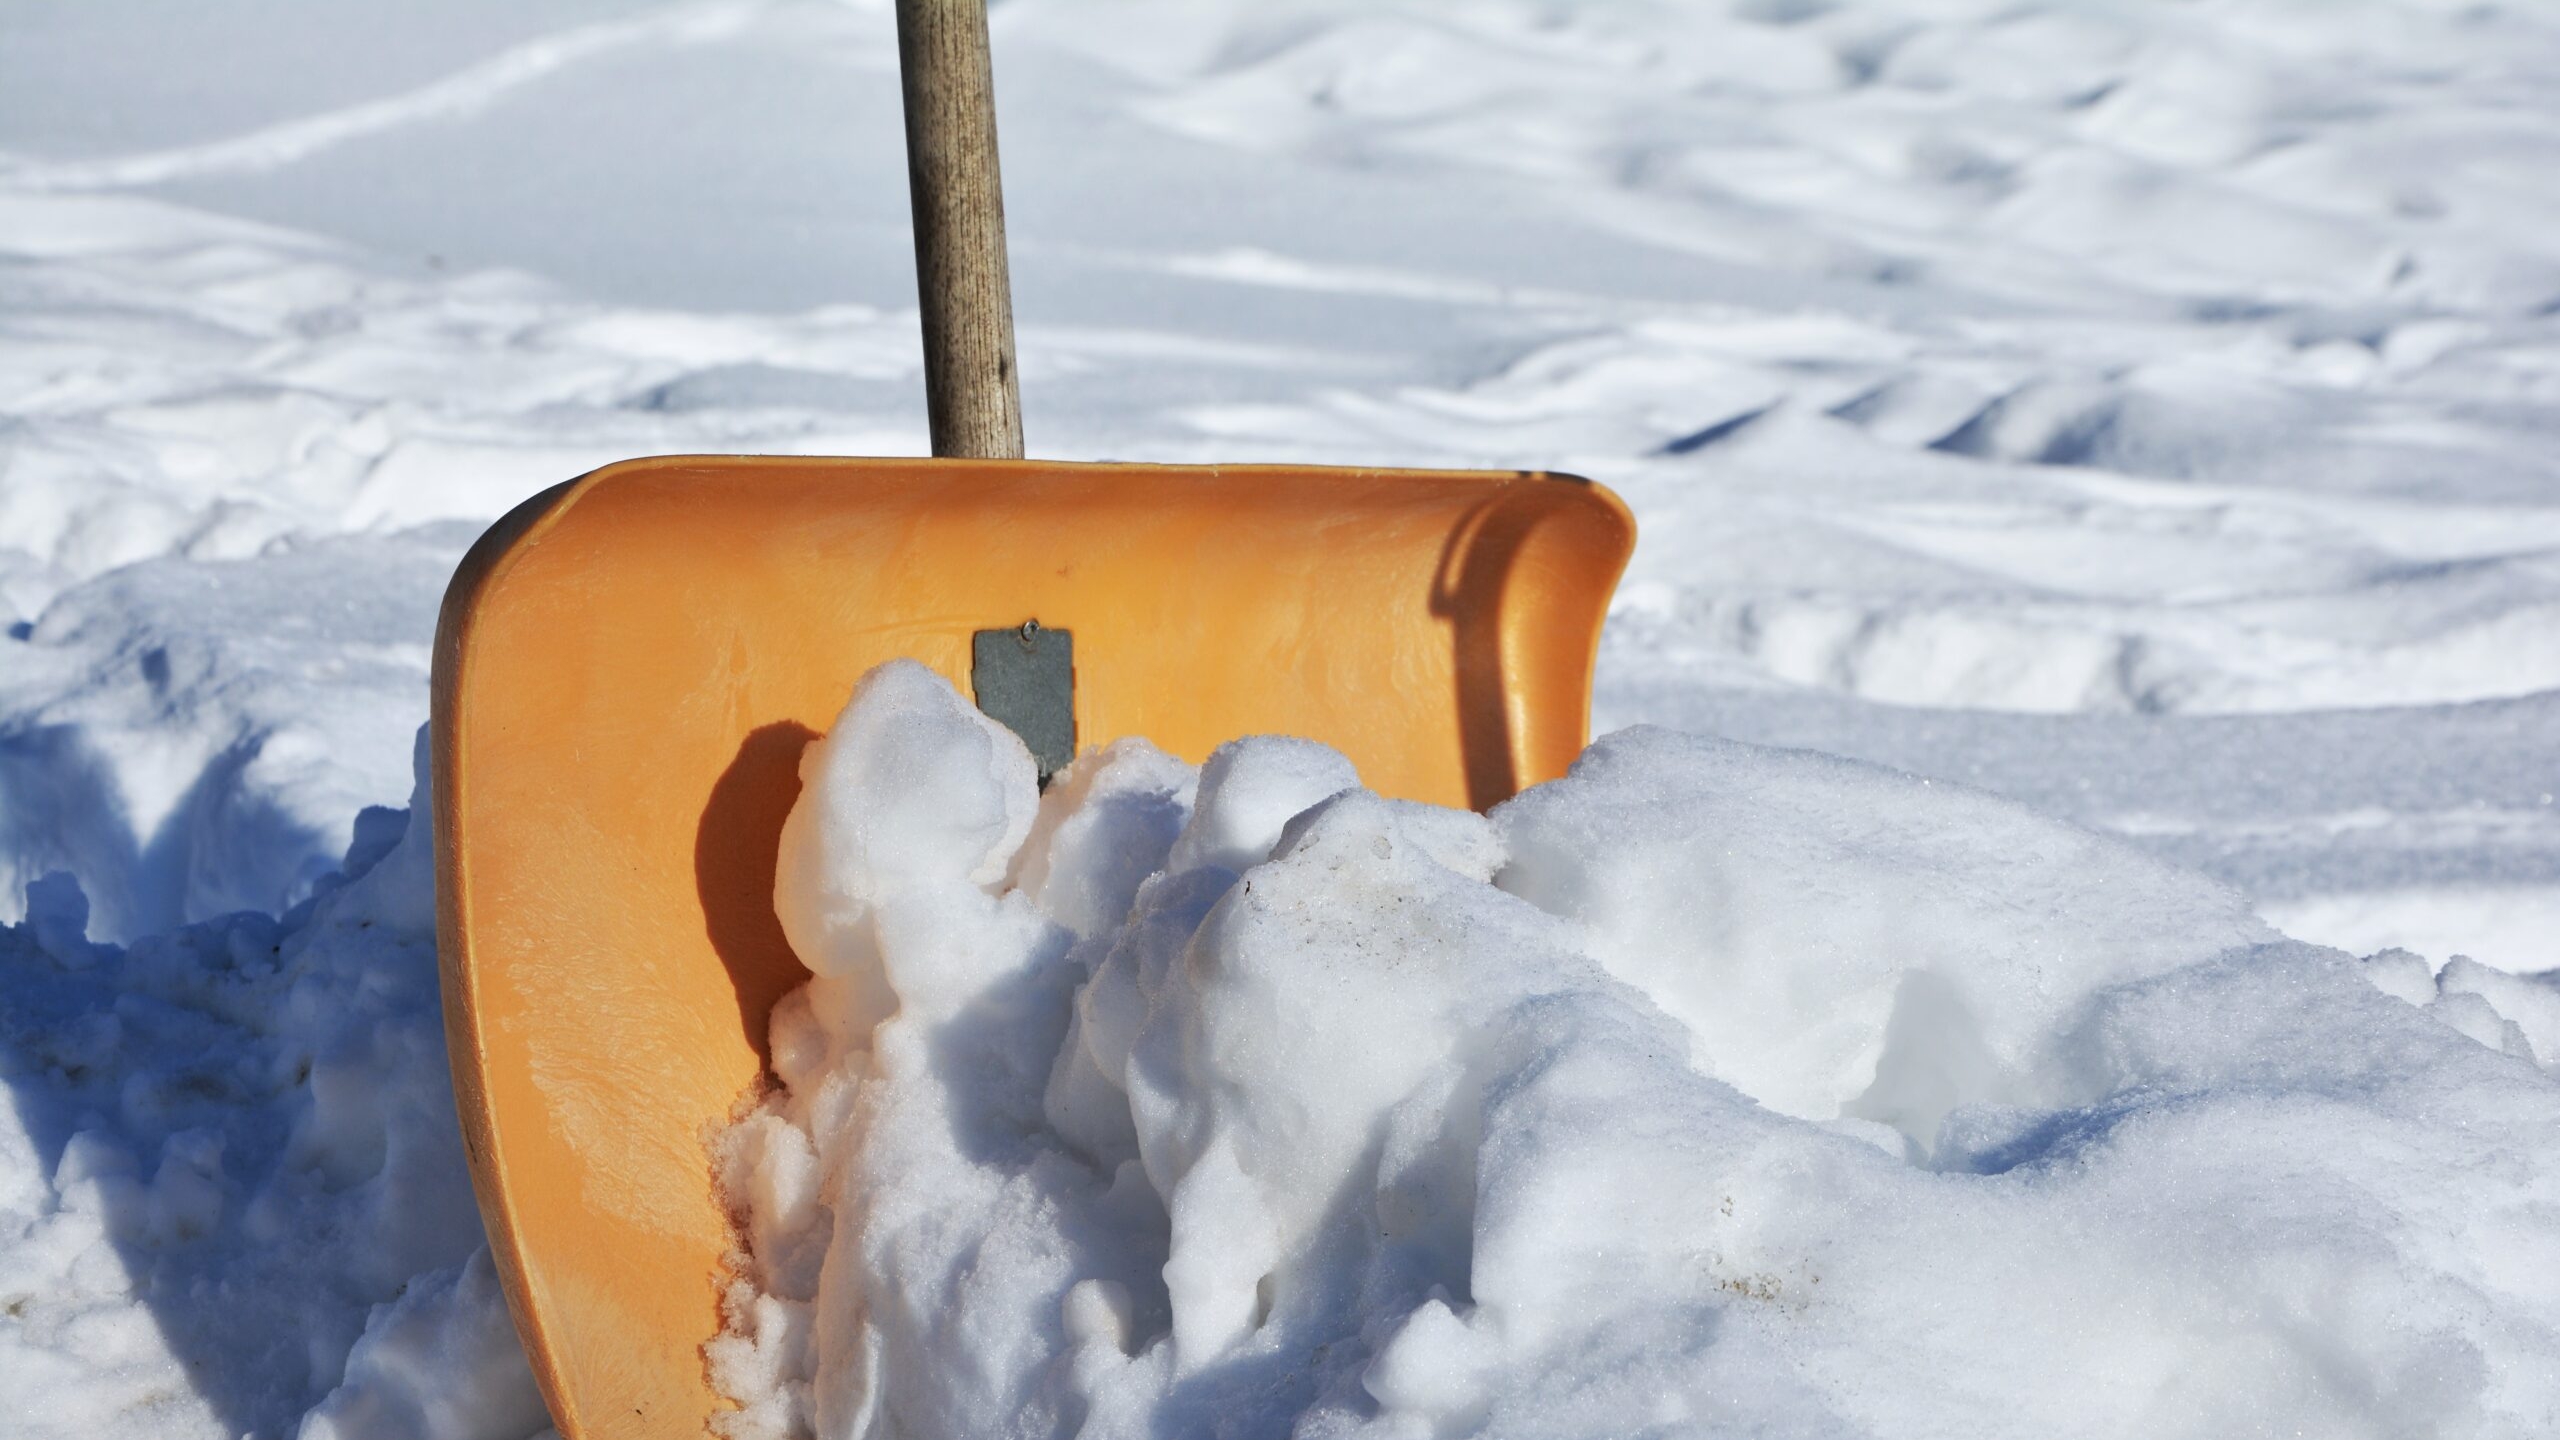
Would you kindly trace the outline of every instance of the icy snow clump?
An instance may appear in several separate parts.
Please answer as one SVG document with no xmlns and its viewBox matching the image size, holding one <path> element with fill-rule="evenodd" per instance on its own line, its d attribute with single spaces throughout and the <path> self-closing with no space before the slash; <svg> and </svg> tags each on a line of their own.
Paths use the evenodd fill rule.
<svg viewBox="0 0 2560 1440">
<path fill-rule="evenodd" d="M 2289 943 L 2218 885 L 1999 801 L 1846 761 L 1645 729 L 1608 737 L 1560 780 L 1480 817 L 1370 795 L 1339 755 L 1301 741 L 1243 739 L 1197 770 L 1134 740 L 1085 755 L 1040 796 L 1021 745 L 919 666 L 875 670 L 805 764 L 776 892 L 782 921 L 816 977 L 773 1016 L 774 1091 L 720 1141 L 721 1180 L 746 1225 L 712 1370 L 739 1405 L 727 1435 L 1920 1435 L 2547 1435 L 2560 1414 L 2560 1100 L 2551 987 Z"/>
</svg>

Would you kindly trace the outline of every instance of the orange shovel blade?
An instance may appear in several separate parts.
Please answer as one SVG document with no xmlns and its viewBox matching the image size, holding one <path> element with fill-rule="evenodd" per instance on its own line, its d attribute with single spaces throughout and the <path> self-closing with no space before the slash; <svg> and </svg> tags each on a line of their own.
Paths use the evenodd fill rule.
<svg viewBox="0 0 2560 1440">
<path fill-rule="evenodd" d="M 1585 743 L 1591 677 L 1603 609 L 1634 544 L 1631 517 L 1606 489 L 1570 478 L 1529 474 L 956 461 L 685 457 L 634 461 L 598 471 L 520 506 L 474 546 L 448 591 L 436 646 L 432 729 L 444 1004 L 460 1110 L 482 1211 L 519 1327 L 556 1420 L 567 1437 L 697 1436 L 722 1403 L 708 1385 L 700 1346 L 717 1332 L 715 1277 L 734 1240 L 714 1194 L 705 1139 L 759 1083 L 768 1009 L 806 976 L 774 918 L 771 894 L 779 829 L 798 791 L 797 758 L 872 665 L 910 656 L 971 693 L 973 635 L 1037 623 L 1072 634 L 1074 727 L 1079 748 L 1138 734 L 1193 762 L 1236 735 L 1286 732 L 1335 745 L 1380 793 L 1479 809 L 1562 771 Z"/>
</svg>

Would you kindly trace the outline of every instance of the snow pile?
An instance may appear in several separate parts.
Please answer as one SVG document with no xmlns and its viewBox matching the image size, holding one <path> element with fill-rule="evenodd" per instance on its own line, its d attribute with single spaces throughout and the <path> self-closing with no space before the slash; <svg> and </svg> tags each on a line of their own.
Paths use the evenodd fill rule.
<svg viewBox="0 0 2560 1440">
<path fill-rule="evenodd" d="M 1629 499 L 1645 530 L 1598 671 L 1601 728 L 1644 722 L 1838 752 L 1978 786 L 2111 833 L 2239 887 L 2290 933 L 2534 970 L 2560 963 L 2560 803 L 2536 776 L 2560 773 L 2560 186 L 2560 8 L 2393 0 L 2099 6 L 2076 0 L 1118 0 L 1006 0 L 993 11 L 1026 408 L 1036 449 L 1061 458 L 1552 467 L 1600 477 Z M 355 810 L 400 796 L 437 587 L 406 575 L 315 578 L 312 559 L 353 534 L 394 572 L 459 552 L 413 527 L 480 520 L 589 467 L 644 453 L 923 453 L 924 415 L 892 18 L 883 0 L 369 0 L 332 8 L 254 0 L 189 13 L 147 0 L 17 7 L 0 35 L 0 625 L 34 632 L 0 651 L 0 919 L 50 869 L 80 874 L 104 936 L 124 941 L 240 907 L 282 911 L 344 850 Z M 231 596 L 218 645 L 109 572 L 139 563 L 158 589 Z M 402 595 L 395 626 L 304 627 L 378 579 Z"/>
<path fill-rule="evenodd" d="M 1564 779 L 1481 817 L 1370 796 L 1338 755 L 1301 741 L 1240 740 L 1197 771 L 1132 740 L 1086 756 L 1039 797 L 1022 747 L 919 666 L 876 670 L 805 764 L 776 891 L 787 933 L 816 976 L 774 1014 L 775 1093 L 722 1140 L 722 1180 L 746 1225 L 713 1374 L 743 1405 L 727 1434 L 1619 1434 L 1661 1430 L 1914 1435 L 2541 1434 L 2560 1421 L 2560 1086 L 2560 990 L 2496 972 L 2347 957 L 2282 940 L 2220 886 L 1999 801 L 1829 758 L 1643 729 L 1603 739 Z"/>
<path fill-rule="evenodd" d="M 1036 448 L 1056 457 L 1560 467 L 1618 488 L 1645 529 L 1598 668 L 1599 728 L 1645 723 L 1854 756 L 2023 801 L 2230 884 L 2283 932 L 2379 951 L 2370 978 L 2488 1048 L 2560 1050 L 2547 968 L 2560 964 L 2560 187 L 2560 7 L 2391 0 L 2097 6 L 2073 0 L 1009 0 L 993 9 L 1027 408 Z M 438 592 L 477 523 L 589 466 L 648 452 L 922 454 L 925 438 L 893 27 L 885 0 L 370 0 L 340 5 L 85 0 L 14 8 L 0 28 L 0 920 L 0 1147 L 0 1401 L 0 1432 L 275 1438 L 342 1379 L 345 1429 L 515 1427 L 522 1385 L 469 1380 L 505 1357 L 446 1125 L 422 931 L 371 912 L 424 894 L 377 866 L 408 779 Z M 2322 1342 L 2404 1289 L 2319 1248 L 2391 1231 L 2431 1172 L 2515 1177 L 2530 1159 L 2445 1151 L 2448 1114 L 2493 1135 L 2487 1105 L 2448 1099 L 2407 1146 L 2380 1107 L 2486 1060 L 2389 1005 L 2278 1026 L 2259 1060 L 2205 998 L 2156 1000 L 2227 1051 L 2181 1071 L 2135 1047 L 2092 1080 L 2095 1014 L 2233 939 L 2229 906 L 2081 837 L 1941 788 L 1835 814 L 1815 761 L 1682 747 L 1619 795 L 1626 831 L 1521 807 L 1501 823 L 1498 873 L 1669 1018 L 1705 1069 L 1780 1113 L 1831 1117 L 1945 1172 L 1831 1186 L 1802 1222 L 1854 1250 L 1848 1201 L 1939 1182 L 1960 1198 L 1869 1219 L 1949 1267 L 1911 1312 L 1981 1317 L 1986 1235 L 2017 1274 L 2072 1214 L 2087 1228 L 2050 1272 L 2078 1284 L 2175 1214 L 2163 1269 L 2012 1350 L 2041 1355 L 2112 1324 L 2139 1338 L 2092 1374 L 2184 1359 L 2200 1395 L 2262 1348 L 2193 1345 L 2257 1324 L 2294 1335 L 2304 1373 L 2370 1382 L 2374 1428 L 2424 1406 Z M 1123 754 L 1047 801 L 1007 872 L 1079 981 L 1150 871 L 1243 870 L 1339 766 L 1265 746 L 1196 818 L 1178 772 Z M 2226 1214 L 2180 1125 L 2226 1124 L 2262 1058 L 2269 1105 L 2331 1094 L 2359 1130 L 2279 1126 Z M 1737 1297 L 1711 1353 L 1764 1324 L 1845 1336 L 1847 1259 L 1776 1301 Z M 843 911 L 851 955 L 922 954 L 879 919 L 928 876 L 905 873 Z M 2446 1206 L 2423 1273 L 2460 1275 L 2451 1236 L 2501 1202 L 2486 1179 Z M 1425 1226 L 1468 1270 L 1450 1313 L 1484 1325 L 1490 1248 Z M 2174 1290 L 2241 1222 L 2321 1215 Z M 2232 969 L 2243 1015 L 2311 959 L 2267 952 Z M 1468 872 L 1482 827 L 1397 812 Z M 2523 1372 L 2408 1343 L 2437 1384 Z M 1118 1134 L 1109 1075 L 1078 1082 L 1076 1120 Z M 924 1004 L 865 961 L 859 1014 Z M 1133 1350 L 1172 1320 L 1130 1282 Z M 2525 1240 L 2493 1272 L 2511 1286 L 2555 1263 Z M 2337 1078 L 2393 1045 L 2389 1086 Z M 791 1376 L 782 1309 L 756 1354 Z M 1881 1367 L 1914 1344 L 1889 1328 L 1862 1354 Z M 1092 1290 L 1076 1334 L 1119 1322 Z M 814 1248 L 834 1222 L 770 1221 Z"/>
<path fill-rule="evenodd" d="M 456 1123 L 437 993 L 432 866 L 420 737 L 421 789 L 410 813 L 365 811 L 342 873 L 281 919 L 247 912 L 118 947 L 87 940 L 88 901 L 67 874 L 30 886 L 26 923 L 0 929 L 0 1075 L 15 1096 L 16 1125 L 0 1126 L 0 1378 L 13 1438 L 146 1432 L 173 1437 L 301 1434 L 302 1440 L 436 1440 L 527 1435 L 548 1423 L 489 1264 Z"/>
</svg>

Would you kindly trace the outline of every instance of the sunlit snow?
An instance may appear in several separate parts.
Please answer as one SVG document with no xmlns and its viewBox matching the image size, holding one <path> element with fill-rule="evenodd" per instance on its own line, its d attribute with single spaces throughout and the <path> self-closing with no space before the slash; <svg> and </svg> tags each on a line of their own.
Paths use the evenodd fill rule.
<svg viewBox="0 0 2560 1440">
<path fill-rule="evenodd" d="M 1259 742 L 1224 804 L 1161 756 L 1092 761 L 968 888 L 1055 966 L 1028 1128 L 1089 1173 L 1057 1214 L 1128 1222 L 973 1311 L 1029 1351 L 913 1382 L 918 1417 L 1203 1415 L 1416 1434 L 1747 1430 L 1867 1434 L 2551 1434 L 2560 1262 L 2549 1067 L 2560 1048 L 2560 137 L 2560 20 L 2541 7 L 2426 0 L 1591 0 L 1000 0 L 992 10 L 1027 433 L 1039 455 L 1559 468 L 1608 482 L 1644 528 L 1603 644 L 1595 734 L 1583 774 L 1482 824 L 1347 799 L 1338 759 Z M 202 6 L 92 0 L 18 7 L 0 33 L 0 918 L 0 1430 L 31 1437 L 520 1437 L 543 1423 L 481 1247 L 444 1072 L 424 827 L 408 804 L 437 596 L 476 529 L 525 495 L 610 459 L 666 452 L 923 453 L 925 438 L 892 27 L 886 0 L 250 0 Z M 1372 976 L 1355 995 L 1487 1046 L 1473 1067 L 1361 1070 L 1241 993 L 1110 1020 L 1111 943 L 1163 893 L 1256 864 L 1356 932 L 1381 894 L 1424 896 L 1486 988 Z M 732 1378 L 766 1397 L 743 1425 L 826 1409 L 827 1306 L 772 1250 L 741 1297 Z M 1179 1177 L 1225 1173 L 1194 1119 L 1358 1191 L 1407 1248 L 1344 1246 L 1292 1179 L 1242 1165 L 1181 1266 Z M 1126 1064 L 1150 1029 L 1195 1024 L 1307 1042 L 1238 1078 L 1212 1042 L 1147 1112 Z M 860 1075 L 899 983 L 849 960 L 823 1069 Z M 838 1133 L 797 1110 L 761 1141 L 851 1175 L 907 1132 Z M 1231 937 L 1280 986 L 1324 946 L 1238 905 Z M 1034 1234 L 997 1202 L 1019 1175 L 951 1173 L 990 1238 Z M 856 1256 L 896 1237 L 795 1210 L 785 1231 Z M 807 1305 L 806 1354 L 749 1331 L 756 1306 Z M 1658 1187 L 1716 1191 L 1709 1210 L 1646 1211 Z M 883 1311 L 877 1343 L 933 1348 L 926 1328 Z M 1658 1144 L 1615 1145 L 1600 1116 L 1658 1125 Z M 1277 1400 L 1228 1403 L 1265 1364 Z M 1586 1234 L 1624 1248 L 1547 1263 Z"/>
</svg>

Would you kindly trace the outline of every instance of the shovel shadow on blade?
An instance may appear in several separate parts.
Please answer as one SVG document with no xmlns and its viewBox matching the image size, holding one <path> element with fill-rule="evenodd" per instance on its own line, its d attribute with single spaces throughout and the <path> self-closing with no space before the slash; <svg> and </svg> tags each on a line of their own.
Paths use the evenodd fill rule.
<svg viewBox="0 0 2560 1440">
<path fill-rule="evenodd" d="M 1518 792 L 1536 778 L 1522 775 L 1521 757 L 1515 754 L 1506 665 L 1506 597 L 1519 572 L 1529 537 L 1549 512 L 1529 496 L 1505 492 L 1471 507 L 1451 531 L 1432 582 L 1429 611 L 1450 628 L 1460 748 L 1469 808 L 1481 812 Z"/>
<path fill-rule="evenodd" d="M 819 738 L 817 732 L 795 721 L 763 725 L 749 734 L 708 795 L 696 833 L 695 878 L 708 940 L 730 977 L 745 1037 L 770 1073 L 769 1016 L 779 998 L 809 979 L 809 972 L 790 947 L 772 903 L 781 831 L 800 791 L 799 764 L 804 750 Z"/>
</svg>

